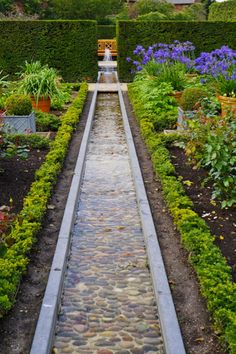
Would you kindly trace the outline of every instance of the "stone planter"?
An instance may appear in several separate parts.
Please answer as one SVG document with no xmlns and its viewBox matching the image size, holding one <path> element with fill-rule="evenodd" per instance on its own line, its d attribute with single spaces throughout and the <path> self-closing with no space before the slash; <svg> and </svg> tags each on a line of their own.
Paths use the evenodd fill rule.
<svg viewBox="0 0 236 354">
<path fill-rule="evenodd" d="M 197 111 L 185 111 L 180 107 L 178 107 L 178 113 L 177 126 L 177 130 L 187 130 L 187 121 L 191 119 L 196 117 L 197 115 Z"/>
<path fill-rule="evenodd" d="M 28 116 L 6 116 L 2 117 L 4 125 L 4 131 L 9 131 L 9 130 L 13 133 L 24 133 L 22 134 L 34 133 L 36 132 L 35 115 L 34 111 Z"/>
</svg>

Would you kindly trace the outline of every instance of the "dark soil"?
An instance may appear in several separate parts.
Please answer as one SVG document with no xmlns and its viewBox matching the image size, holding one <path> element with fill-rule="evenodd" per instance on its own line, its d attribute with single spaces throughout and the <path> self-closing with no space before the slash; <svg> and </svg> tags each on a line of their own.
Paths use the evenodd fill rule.
<svg viewBox="0 0 236 354">
<path fill-rule="evenodd" d="M 170 286 L 186 349 L 188 354 L 225 354 L 226 352 L 221 346 L 218 338 L 213 331 L 210 316 L 207 310 L 206 304 L 200 293 L 199 287 L 196 275 L 188 261 L 188 254 L 183 248 L 180 241 L 180 237 L 174 226 L 161 192 L 161 186 L 153 170 L 152 164 L 149 153 L 142 139 L 139 128 L 133 113 L 127 94 L 124 94 L 125 103 L 140 165 L 152 213 L 167 273 Z"/>
<path fill-rule="evenodd" d="M 6 159 L 0 158 L 0 166 L 2 171 L 0 174 L 0 188 L 1 192 L 0 197 L 0 206 L 5 205 L 10 206 L 10 197 L 12 200 L 12 212 L 16 214 L 22 209 L 23 199 L 27 194 L 34 179 L 35 172 L 40 166 L 44 160 L 44 158 L 48 151 L 46 150 L 31 150 L 28 157 L 25 161 L 17 157 Z"/>
<path fill-rule="evenodd" d="M 58 235 L 71 182 L 81 142 L 92 95 L 89 92 L 84 110 L 76 131 L 72 139 L 69 150 L 62 173 L 61 173 L 50 202 L 50 207 L 44 220 L 43 227 L 34 246 L 30 256 L 30 262 L 27 272 L 23 278 L 18 293 L 15 305 L 11 311 L 2 319 L 0 319 L 0 354 L 27 354 L 29 353 L 45 289 L 54 253 Z"/>
<path fill-rule="evenodd" d="M 219 247 L 226 258 L 229 264 L 232 268 L 232 274 L 235 282 L 236 280 L 236 208 L 221 209 L 220 203 L 211 200 L 212 190 L 212 185 L 209 183 L 204 185 L 204 180 L 207 176 L 207 172 L 202 169 L 195 170 L 188 162 L 183 149 L 175 147 L 171 147 L 170 150 L 172 162 L 175 167 L 177 175 L 183 177 L 183 181 L 187 181 L 184 186 L 186 193 L 194 203 L 194 209 L 206 222 L 210 229 L 212 234 L 216 236 L 216 243 Z M 189 181 L 193 183 L 188 183 Z"/>
</svg>

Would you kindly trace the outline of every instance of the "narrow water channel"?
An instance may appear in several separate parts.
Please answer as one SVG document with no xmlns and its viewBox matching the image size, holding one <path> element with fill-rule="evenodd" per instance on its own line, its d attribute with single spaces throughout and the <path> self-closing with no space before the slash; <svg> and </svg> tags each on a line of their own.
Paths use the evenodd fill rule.
<svg viewBox="0 0 236 354">
<path fill-rule="evenodd" d="M 77 216 L 73 232 L 71 251 L 65 281 L 61 309 L 58 320 L 54 347 L 56 353 L 64 353 L 109 354 L 116 353 L 125 354 L 164 353 L 162 339 L 150 274 L 147 265 L 147 259 L 141 226 L 125 137 L 117 94 L 98 94 L 94 125 L 91 133 L 85 167 L 85 172 L 77 208 Z"/>
</svg>

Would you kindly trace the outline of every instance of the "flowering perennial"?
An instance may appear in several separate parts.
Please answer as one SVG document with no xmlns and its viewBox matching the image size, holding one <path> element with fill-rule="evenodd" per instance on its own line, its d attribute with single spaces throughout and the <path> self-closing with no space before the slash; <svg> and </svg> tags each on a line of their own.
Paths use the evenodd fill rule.
<svg viewBox="0 0 236 354">
<path fill-rule="evenodd" d="M 236 97 L 236 51 L 232 49 L 227 46 L 223 46 L 219 49 L 217 49 L 209 53 L 203 51 L 200 56 L 195 60 L 195 68 L 200 74 L 204 74 L 209 75 L 215 80 L 218 85 L 218 89 L 220 94 L 227 96 Z"/>
<path fill-rule="evenodd" d="M 132 60 L 131 58 L 127 58 L 127 62 L 132 62 L 136 69 L 132 72 L 141 71 L 144 66 L 153 60 L 155 63 L 164 64 L 164 63 L 171 64 L 175 64 L 177 61 L 185 65 L 188 70 L 193 66 L 194 62 L 191 58 L 193 52 L 195 48 L 191 42 L 187 41 L 182 43 L 176 40 L 171 44 L 158 43 L 151 46 L 146 50 L 143 46 L 139 45 L 136 48 L 133 52 L 133 54 L 139 57 L 139 60 Z"/>
</svg>

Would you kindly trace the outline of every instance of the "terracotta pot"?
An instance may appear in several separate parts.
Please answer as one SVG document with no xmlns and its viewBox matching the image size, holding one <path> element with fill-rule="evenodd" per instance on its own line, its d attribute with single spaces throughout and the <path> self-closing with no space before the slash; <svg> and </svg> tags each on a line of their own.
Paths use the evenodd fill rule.
<svg viewBox="0 0 236 354">
<path fill-rule="evenodd" d="M 182 91 L 176 91 L 172 93 L 171 96 L 173 96 L 180 105 L 180 103 L 182 95 Z"/>
<path fill-rule="evenodd" d="M 230 112 L 235 113 L 236 115 L 236 98 L 222 96 L 218 96 L 218 99 L 221 104 L 221 116 L 224 117 Z"/>
<path fill-rule="evenodd" d="M 32 106 L 33 108 L 37 110 L 41 110 L 43 112 L 48 112 L 46 113 L 50 112 L 51 101 L 50 98 L 45 98 L 47 99 L 41 98 L 40 97 L 37 103 L 33 96 L 32 98 L 31 96 Z"/>
</svg>

